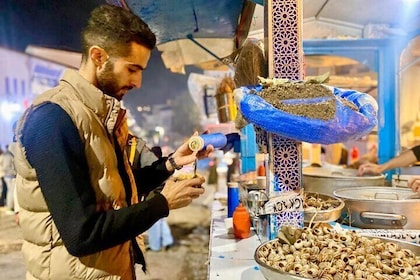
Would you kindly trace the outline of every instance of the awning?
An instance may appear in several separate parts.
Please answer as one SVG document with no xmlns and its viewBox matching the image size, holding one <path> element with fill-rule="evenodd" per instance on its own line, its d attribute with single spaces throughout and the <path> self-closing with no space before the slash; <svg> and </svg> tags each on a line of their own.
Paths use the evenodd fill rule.
<svg viewBox="0 0 420 280">
<path fill-rule="evenodd" d="M 157 36 L 158 50 L 162 51 L 162 58 L 166 67 L 176 72 L 182 72 L 184 65 L 194 65 L 213 60 L 221 60 L 239 48 L 247 36 L 254 12 L 255 2 L 243 0 L 220 0 L 216 1 L 200 0 L 181 0 L 177 1 L 155 0 L 107 0 L 108 3 L 128 8 L 143 19 Z"/>
</svg>

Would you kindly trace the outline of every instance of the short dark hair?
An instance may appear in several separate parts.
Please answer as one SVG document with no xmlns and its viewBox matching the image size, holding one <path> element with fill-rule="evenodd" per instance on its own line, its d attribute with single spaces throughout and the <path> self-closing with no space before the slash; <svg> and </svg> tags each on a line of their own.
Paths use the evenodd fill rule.
<svg viewBox="0 0 420 280">
<path fill-rule="evenodd" d="M 123 8 L 108 4 L 97 6 L 92 12 L 88 20 L 87 24 L 82 32 L 82 60 L 86 61 L 89 51 L 92 46 L 96 45 L 106 50 L 109 55 L 118 56 L 129 56 L 131 49 L 131 43 L 134 42 L 142 45 L 151 50 L 156 46 L 156 37 L 147 24 L 139 17 L 132 12 Z"/>
</svg>

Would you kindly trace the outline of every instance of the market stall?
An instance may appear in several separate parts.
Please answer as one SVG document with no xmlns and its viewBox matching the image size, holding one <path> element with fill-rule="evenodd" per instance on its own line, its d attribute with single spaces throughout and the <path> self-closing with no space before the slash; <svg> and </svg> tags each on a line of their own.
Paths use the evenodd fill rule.
<svg viewBox="0 0 420 280">
<path fill-rule="evenodd" d="M 302 188 L 301 173 L 295 171 L 301 167 L 299 142 L 304 141 L 316 143 L 333 143 L 366 135 L 377 123 L 373 121 L 367 123 L 371 125 L 365 131 L 361 124 L 347 134 L 339 129 L 338 125 L 322 130 L 320 122 L 305 123 L 310 116 L 306 115 L 303 124 L 284 113 L 287 106 L 302 103 L 302 96 L 294 95 L 294 100 L 287 104 L 281 104 L 282 98 L 274 97 L 275 91 L 271 92 L 272 96 L 260 94 L 261 90 L 247 86 L 237 96 L 239 111 L 245 119 L 254 125 L 257 146 L 260 152 L 268 155 L 265 187 L 256 191 L 265 195 L 257 196 L 257 203 L 251 203 L 249 209 L 253 216 L 254 235 L 246 239 L 234 239 L 226 233 L 229 229 L 222 214 L 217 214 L 211 229 L 212 242 L 210 246 L 210 277 L 216 280 L 218 276 L 236 279 L 259 279 L 253 272 L 260 271 L 266 279 L 301 279 L 322 277 L 318 274 L 303 278 L 294 276 L 300 269 L 290 270 L 278 269 L 282 265 L 280 261 L 286 254 L 279 254 L 280 249 L 275 249 L 268 266 L 275 266 L 274 270 L 267 267 L 263 270 L 260 261 L 255 266 L 249 246 L 258 252 L 261 247 L 255 248 L 259 241 L 268 250 L 273 242 L 278 242 L 277 234 L 288 227 L 301 228 L 306 215 L 304 207 L 295 207 L 297 202 L 304 204 L 304 192 Z M 330 227 L 350 229 L 361 235 L 370 235 L 410 241 L 409 247 L 418 252 L 417 244 L 419 234 L 417 225 L 408 222 L 414 220 L 412 216 L 402 212 L 401 205 L 408 204 L 418 205 L 418 199 L 401 195 L 405 192 L 389 186 L 379 190 L 363 189 L 363 187 L 351 195 L 335 194 L 333 188 L 331 195 L 342 196 L 348 207 L 355 200 L 360 203 L 379 205 L 380 210 L 363 208 L 363 211 L 350 211 L 345 207 L 334 226 L 327 222 Z M 274 16 L 267 21 L 273 25 L 266 26 L 269 36 L 267 48 L 269 76 L 289 80 L 301 80 L 301 66 L 292 53 L 298 56 L 302 54 L 299 45 L 299 25 L 295 26 L 293 20 L 299 21 L 299 0 L 287 6 L 269 1 L 268 13 Z M 355 56 L 360 51 L 367 60 L 377 67 L 386 64 L 386 71 L 381 67 L 380 77 L 386 77 L 390 72 L 395 73 L 396 65 L 394 60 L 386 61 L 382 60 L 384 54 L 394 53 L 399 46 L 394 45 L 391 40 L 357 40 L 355 41 L 332 41 L 333 45 L 337 47 L 337 52 L 342 52 L 348 46 L 352 46 L 349 56 Z M 383 175 L 376 178 L 370 178 L 374 184 L 383 185 Z M 277 22 L 275 18 L 276 12 L 280 12 L 287 20 Z M 353 117 L 343 118 L 348 122 L 342 127 L 352 127 Z M 309 42 L 305 45 L 310 54 L 312 46 L 316 46 L 319 42 Z M 275 109 L 263 102 L 268 101 L 270 96 L 279 103 L 270 103 Z M 381 100 L 379 105 L 382 114 L 387 105 Z M 228 258 L 227 265 L 218 265 L 220 259 Z M 350 224 L 356 216 L 362 219 L 355 219 L 357 228 Z M 322 273 L 330 278 L 336 272 Z M 297 195 L 293 198 L 287 197 L 292 191 Z M 347 178 L 355 183 L 356 175 Z M 255 214 L 254 204 L 258 205 L 259 212 Z M 276 109 L 282 110 L 282 115 L 278 117 Z M 343 233 L 343 238 L 356 238 Z M 417 266 L 415 272 L 409 277 L 417 277 Z M 281 34 L 292 33 L 287 39 Z M 335 175 L 332 180 L 344 179 Z M 347 271 L 348 275 L 360 272 Z M 337 139 L 333 137 L 349 137 L 346 139 Z M 378 91 L 385 91 L 381 84 Z M 407 276 L 401 271 L 401 279 Z M 359 108 L 355 111 L 367 113 Z M 258 198 L 264 198 L 260 205 Z M 350 221 L 344 221 L 351 214 Z M 295 260 L 287 263 L 301 263 Z M 329 129 L 336 133 L 329 134 Z M 396 82 L 391 78 L 390 84 Z M 256 190 L 245 190 L 250 193 Z M 338 120 L 342 117 L 339 113 Z M 384 116 L 380 115 L 382 121 Z"/>
</svg>

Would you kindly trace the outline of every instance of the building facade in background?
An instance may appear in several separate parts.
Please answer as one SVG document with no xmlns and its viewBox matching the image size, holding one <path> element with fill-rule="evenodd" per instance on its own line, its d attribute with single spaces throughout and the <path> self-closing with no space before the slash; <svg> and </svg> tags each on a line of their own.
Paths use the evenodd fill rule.
<svg viewBox="0 0 420 280">
<path fill-rule="evenodd" d="M 23 112 L 31 103 L 35 96 L 50 88 L 56 86 L 63 73 L 65 66 L 42 59 L 31 56 L 27 54 L 14 51 L 4 48 L 0 48 L 0 140 L 0 145 L 3 150 L 5 145 L 12 141 L 13 137 L 13 125 L 19 118 Z"/>
</svg>

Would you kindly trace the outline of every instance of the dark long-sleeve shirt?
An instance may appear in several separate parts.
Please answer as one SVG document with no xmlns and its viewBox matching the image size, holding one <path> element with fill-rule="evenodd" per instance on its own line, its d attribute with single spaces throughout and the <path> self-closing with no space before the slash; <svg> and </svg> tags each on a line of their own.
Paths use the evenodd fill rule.
<svg viewBox="0 0 420 280">
<path fill-rule="evenodd" d="M 35 168 L 40 186 L 47 205 L 55 223 L 69 252 L 77 257 L 97 252 L 111 247 L 134 238 L 137 235 L 145 231 L 157 220 L 168 215 L 169 211 L 166 199 L 158 193 L 150 200 L 121 209 L 97 212 L 96 207 L 96 196 L 90 183 L 89 168 L 84 151 L 84 145 L 81 140 L 77 129 L 65 111 L 57 105 L 48 102 L 32 112 L 29 116 L 21 140 L 26 152 L 27 158 L 31 165 Z M 143 170 L 134 170 L 135 177 L 143 177 L 145 183 L 140 193 L 148 192 L 159 184 L 171 174 L 166 171 L 163 160 Z M 126 172 L 120 168 L 120 174 Z M 126 191 L 131 187 L 125 186 Z M 127 197 L 128 202 L 131 197 Z"/>
<path fill-rule="evenodd" d="M 413 147 L 412 150 L 416 157 L 417 161 L 420 161 L 420 145 Z"/>
</svg>

